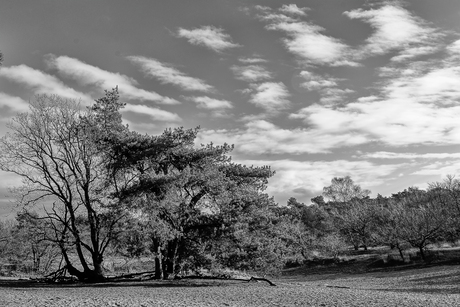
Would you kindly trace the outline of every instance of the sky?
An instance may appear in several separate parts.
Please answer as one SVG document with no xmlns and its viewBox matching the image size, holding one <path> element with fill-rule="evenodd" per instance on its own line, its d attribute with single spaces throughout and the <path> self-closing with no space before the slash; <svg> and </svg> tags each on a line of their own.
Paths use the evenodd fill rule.
<svg viewBox="0 0 460 307">
<path fill-rule="evenodd" d="M 263 0 L 179 0 L 157 1 L 85 0 L 75 1 L 37 0 L 4 1 L 0 2 L 0 49 L 5 58 L 0 71 L 0 136 L 7 132 L 6 124 L 17 112 L 28 112 L 28 101 L 41 94 L 55 94 L 67 99 L 76 99 L 88 105 L 117 85 L 121 98 L 127 104 L 123 112 L 124 121 L 132 130 L 155 135 L 170 127 L 201 128 L 196 144 L 234 144 L 233 162 L 256 166 L 269 165 L 276 173 L 270 180 L 267 192 L 282 206 L 291 196 L 306 204 L 336 177 L 349 176 L 362 187 L 371 190 L 374 197 L 379 193 L 386 196 L 412 186 L 426 188 L 428 183 L 442 180 L 447 175 L 458 175 L 460 166 L 460 0 L 418 0 L 396 1 L 358 0 L 311 0 L 297 1 Z M 14 217 L 15 209 L 7 189 L 21 182 L 10 174 L 0 173 L 0 217 Z"/>
</svg>

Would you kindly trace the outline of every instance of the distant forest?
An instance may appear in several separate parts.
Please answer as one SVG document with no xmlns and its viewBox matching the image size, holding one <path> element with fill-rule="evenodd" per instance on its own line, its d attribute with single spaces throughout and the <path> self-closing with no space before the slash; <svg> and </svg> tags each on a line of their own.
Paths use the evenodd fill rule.
<svg viewBox="0 0 460 307">
<path fill-rule="evenodd" d="M 417 248 L 422 259 L 427 259 L 426 248 L 428 244 L 448 242 L 454 244 L 460 237 L 460 181 L 449 175 L 444 181 L 430 184 L 427 190 L 409 188 L 386 197 L 369 198 L 370 191 L 363 189 L 349 177 L 333 178 L 330 185 L 308 205 L 291 198 L 286 204 L 278 204 L 264 192 L 270 178 L 274 173 L 270 166 L 257 167 L 238 164 L 231 161 L 232 145 L 194 145 L 199 129 L 167 129 L 160 135 L 139 134 L 123 124 L 120 112 L 124 105 L 115 89 L 107 92 L 90 107 L 84 108 L 76 101 L 45 95 L 38 96 L 30 104 L 30 112 L 16 115 L 9 125 L 10 132 L 0 140 L 0 169 L 21 176 L 24 184 L 13 191 L 20 210 L 15 220 L 0 222 L 0 262 L 26 266 L 35 273 L 46 274 L 53 270 L 62 269 L 82 281 L 101 281 L 106 277 L 105 260 L 111 258 L 150 258 L 155 278 L 165 279 L 202 270 L 217 271 L 225 269 L 254 271 L 275 274 L 288 265 L 299 265 L 313 259 L 326 258 L 338 260 L 341 254 L 349 248 L 362 249 L 378 246 L 388 246 L 398 251 L 403 262 L 407 248 Z"/>
</svg>

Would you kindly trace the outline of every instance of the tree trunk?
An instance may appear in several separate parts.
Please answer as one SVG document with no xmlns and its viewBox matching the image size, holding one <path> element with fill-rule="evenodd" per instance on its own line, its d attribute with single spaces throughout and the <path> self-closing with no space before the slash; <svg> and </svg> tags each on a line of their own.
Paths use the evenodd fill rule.
<svg viewBox="0 0 460 307">
<path fill-rule="evenodd" d="M 155 278 L 158 279 L 164 279 L 163 266 L 162 251 L 160 243 L 159 244 L 158 240 L 154 240 L 154 247 L 156 255 L 155 258 Z"/>
<path fill-rule="evenodd" d="M 405 261 L 405 260 L 402 248 L 401 247 L 398 243 L 396 246 L 399 252 L 401 258 L 404 263 Z"/>
<path fill-rule="evenodd" d="M 419 247 L 420 255 L 423 261 L 426 261 L 424 249 L 423 245 L 420 245 Z"/>
<path fill-rule="evenodd" d="M 98 254 L 92 255 L 94 270 L 91 271 L 91 281 L 101 281 L 105 279 L 104 275 L 102 263 L 103 263 L 103 257 L 100 253 L 96 253 Z"/>
</svg>

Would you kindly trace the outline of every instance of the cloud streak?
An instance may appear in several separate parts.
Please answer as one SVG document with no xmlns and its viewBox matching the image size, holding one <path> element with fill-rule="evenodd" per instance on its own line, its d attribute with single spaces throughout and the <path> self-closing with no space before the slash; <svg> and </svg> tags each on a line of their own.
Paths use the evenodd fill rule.
<svg viewBox="0 0 460 307">
<path fill-rule="evenodd" d="M 176 122 L 181 121 L 180 115 L 156 108 L 153 108 L 148 106 L 142 105 L 127 104 L 121 111 L 124 112 L 132 112 L 140 114 L 147 115 L 156 121 L 169 122 Z"/>
<path fill-rule="evenodd" d="M 218 110 L 234 108 L 231 102 L 226 100 L 221 100 L 212 98 L 205 96 L 202 96 L 198 97 L 189 97 L 188 100 L 190 100 L 196 103 L 198 108 L 210 110 Z"/>
<path fill-rule="evenodd" d="M 54 76 L 32 68 L 23 64 L 18 66 L 4 67 L 0 68 L 0 77 L 8 79 L 16 83 L 23 84 L 36 94 L 54 94 L 69 99 L 81 99 L 87 103 L 93 100 L 92 98 L 85 94 L 77 91 L 64 84 L 63 82 Z"/>
<path fill-rule="evenodd" d="M 194 91 L 209 92 L 213 91 L 213 87 L 205 82 L 204 80 L 199 79 L 188 76 L 182 72 L 173 67 L 169 64 L 163 63 L 157 60 L 152 58 L 148 58 L 140 56 L 130 56 L 126 58 L 132 62 L 140 66 L 142 70 L 146 76 L 151 77 L 158 80 L 163 84 L 171 84 L 177 86 L 183 90 L 188 91 Z"/>
<path fill-rule="evenodd" d="M 100 90 L 106 90 L 118 86 L 119 92 L 123 95 L 124 99 L 146 101 L 153 101 L 160 104 L 179 104 L 177 100 L 167 97 L 165 97 L 155 92 L 141 89 L 137 87 L 138 83 L 134 79 L 122 74 L 110 72 L 84 62 L 77 59 L 65 56 L 59 56 L 49 55 L 47 62 L 50 67 L 57 70 L 59 74 L 64 77 L 72 79 L 83 85 L 87 85 L 95 87 Z"/>
<path fill-rule="evenodd" d="M 359 57 L 366 57 L 376 55 L 385 54 L 393 50 L 400 50 L 400 55 L 393 57 L 393 61 L 402 61 L 409 60 L 417 56 L 434 53 L 438 50 L 436 44 L 442 35 L 436 29 L 431 27 L 422 19 L 413 15 L 405 9 L 396 5 L 386 5 L 378 9 L 366 10 L 358 9 L 343 13 L 351 19 L 358 19 L 370 24 L 375 31 L 367 40 L 367 44 L 361 47 L 360 53 Z"/>
<path fill-rule="evenodd" d="M 235 144 L 235 150 L 237 153 L 254 155 L 263 154 L 288 154 L 297 155 L 309 153 L 330 153 L 332 149 L 342 147 L 349 147 L 368 143 L 370 139 L 360 134 L 347 131 L 348 132 L 333 134 L 332 133 L 324 134 L 320 129 L 308 129 L 304 128 L 286 129 L 281 128 L 265 120 L 259 120 L 248 121 L 243 128 L 231 130 L 222 129 L 214 130 L 205 130 L 200 133 L 199 137 L 201 143 L 210 143 L 208 142 Z"/>
<path fill-rule="evenodd" d="M 252 84 L 251 87 L 253 93 L 249 101 L 257 106 L 262 108 L 271 113 L 279 111 L 288 108 L 290 105 L 290 101 L 287 99 L 291 96 L 286 86 L 281 82 L 266 82 L 259 84 Z"/>
<path fill-rule="evenodd" d="M 309 23 L 298 18 L 306 14 L 301 14 L 296 6 L 284 6 L 274 13 L 269 8 L 263 7 L 256 7 L 259 12 L 258 19 L 268 22 L 267 29 L 286 33 L 288 37 L 283 39 L 283 44 L 288 51 L 295 55 L 302 61 L 311 64 L 339 66 L 344 65 L 355 66 L 359 64 L 349 60 L 351 51 L 350 47 L 339 39 L 320 33 L 326 31 L 322 27 Z M 296 11 L 298 14 L 291 14 Z"/>
<path fill-rule="evenodd" d="M 257 82 L 272 79 L 273 75 L 272 73 L 262 66 L 258 65 L 240 66 L 236 66 L 236 65 L 231 67 L 231 69 L 238 80 L 240 80 L 248 82 Z"/>
<path fill-rule="evenodd" d="M 22 98 L 8 95 L 8 94 L 0 92 L 0 108 L 6 107 L 8 109 L 14 112 L 25 112 L 29 111 L 29 103 L 23 100 Z"/>
<path fill-rule="evenodd" d="M 410 159 L 408 160 L 423 159 L 425 160 L 430 159 L 460 159 L 460 153 L 404 153 L 394 152 L 378 151 L 380 152 L 366 153 L 354 156 L 358 158 L 373 159 L 390 159 L 388 160 L 397 159 Z"/>
<path fill-rule="evenodd" d="M 190 44 L 199 46 L 203 46 L 209 49 L 219 53 L 223 52 L 225 50 L 233 48 L 240 47 L 241 45 L 232 42 L 230 35 L 225 33 L 224 29 L 212 26 L 202 26 L 202 27 L 189 30 L 183 28 L 179 28 L 177 33 L 178 37 L 186 38 Z"/>
</svg>

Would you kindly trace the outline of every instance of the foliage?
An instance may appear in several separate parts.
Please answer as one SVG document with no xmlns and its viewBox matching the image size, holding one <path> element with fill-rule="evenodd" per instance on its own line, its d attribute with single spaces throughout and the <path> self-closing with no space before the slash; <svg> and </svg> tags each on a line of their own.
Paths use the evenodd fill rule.
<svg viewBox="0 0 460 307">
<path fill-rule="evenodd" d="M 354 198 L 361 199 L 368 196 L 371 193 L 370 190 L 364 189 L 364 190 L 358 185 L 354 183 L 350 176 L 345 177 L 341 178 L 334 177 L 331 181 L 331 185 L 323 188 L 323 196 L 330 201 L 337 202 L 348 202 Z"/>
<path fill-rule="evenodd" d="M 77 101 L 63 99 L 57 96 L 38 96 L 30 105 L 30 112 L 17 115 L 9 125 L 10 132 L 0 140 L 0 169 L 21 176 L 24 184 L 14 190 L 18 203 L 23 209 L 13 224 L 0 223 L 0 254 L 2 258 L 31 263 L 35 272 L 46 272 L 61 258 L 69 273 L 84 281 L 104 280 L 103 260 L 108 253 L 130 259 L 145 257 L 154 258 L 156 278 L 170 278 L 186 272 L 198 272 L 204 268 L 217 271 L 227 268 L 278 274 L 286 264 L 300 264 L 321 254 L 337 259 L 351 244 L 355 248 L 382 245 L 396 247 L 404 261 L 404 249 L 410 246 L 418 248 L 423 259 L 427 245 L 442 240 L 456 241 L 460 233 L 460 181 L 450 175 L 442 182 L 430 184 L 428 191 L 410 188 L 387 197 L 369 198 L 370 191 L 362 188 L 349 177 L 333 178 L 330 186 L 324 187 L 322 196 L 313 197 L 309 206 L 290 197 L 285 207 L 278 205 L 265 191 L 269 179 L 274 173 L 268 166 L 256 167 L 233 163 L 230 156 L 234 146 L 194 145 L 200 129 L 169 128 L 159 135 L 142 135 L 123 125 L 120 111 L 124 105 L 115 89 L 107 92 L 90 107 L 83 109 Z"/>
<path fill-rule="evenodd" d="M 111 144 L 113 160 L 109 167 L 118 185 L 117 197 L 132 205 L 129 210 L 133 218 L 137 217 L 147 228 L 149 244 L 148 249 L 154 253 L 157 262 L 156 269 L 158 278 L 165 278 L 172 274 L 177 274 L 186 266 L 190 268 L 209 264 L 211 258 L 203 255 L 210 252 L 211 242 L 218 239 L 228 226 L 238 222 L 238 217 L 245 208 L 253 204 L 253 198 L 258 196 L 265 188 L 268 178 L 273 174 L 268 167 L 250 167 L 232 163 L 227 155 L 232 149 L 231 145 L 215 146 L 211 144 L 195 147 L 194 142 L 198 129 L 188 130 L 178 128 L 173 130 L 167 129 L 162 135 L 156 136 L 141 135 L 133 132 L 112 140 Z"/>
</svg>

